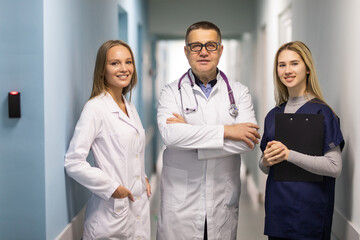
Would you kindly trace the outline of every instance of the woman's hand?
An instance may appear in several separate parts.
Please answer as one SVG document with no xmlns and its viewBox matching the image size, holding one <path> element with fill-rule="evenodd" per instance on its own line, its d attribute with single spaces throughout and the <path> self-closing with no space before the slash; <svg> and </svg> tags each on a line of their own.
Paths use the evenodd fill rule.
<svg viewBox="0 0 360 240">
<path fill-rule="evenodd" d="M 173 113 L 173 116 L 175 117 L 167 118 L 166 123 L 168 124 L 181 123 L 185 123 L 186 125 L 186 122 L 184 118 L 180 115 L 176 113 Z"/>
<path fill-rule="evenodd" d="M 130 200 L 134 202 L 134 198 L 131 192 L 126 188 L 120 185 L 115 191 L 112 195 L 113 198 L 124 198 L 128 197 Z"/>
<path fill-rule="evenodd" d="M 146 188 L 148 198 L 149 197 L 151 197 L 151 186 L 147 177 L 145 178 L 146 184 Z"/>
<path fill-rule="evenodd" d="M 279 163 L 283 161 L 288 159 L 288 157 L 290 150 L 282 143 L 278 141 L 271 141 L 270 143 L 269 141 L 264 152 L 263 161 L 263 165 L 269 167 Z"/>
</svg>

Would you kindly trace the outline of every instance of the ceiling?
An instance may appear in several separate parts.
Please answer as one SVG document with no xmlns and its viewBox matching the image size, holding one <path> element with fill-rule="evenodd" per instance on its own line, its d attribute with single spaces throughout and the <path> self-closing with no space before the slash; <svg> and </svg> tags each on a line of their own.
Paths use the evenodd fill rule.
<svg viewBox="0 0 360 240">
<path fill-rule="evenodd" d="M 168 0 L 148 0 L 148 7 L 149 29 L 151 34 L 155 35 L 159 38 L 183 38 L 185 34 L 187 27 L 193 23 L 202 20 L 210 21 L 216 24 L 220 29 L 224 38 L 229 37 L 241 37 L 243 33 L 252 31 L 254 29 L 256 17 L 255 15 L 256 1 L 252 0 Z"/>
</svg>

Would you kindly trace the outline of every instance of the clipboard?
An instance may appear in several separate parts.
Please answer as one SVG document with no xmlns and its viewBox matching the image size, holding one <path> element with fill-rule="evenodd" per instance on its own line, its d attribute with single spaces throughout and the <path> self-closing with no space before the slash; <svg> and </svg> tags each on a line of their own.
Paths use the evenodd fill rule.
<svg viewBox="0 0 360 240">
<path fill-rule="evenodd" d="M 315 156 L 323 156 L 324 128 L 324 118 L 322 114 L 289 114 L 277 113 L 275 116 L 275 139 L 282 142 L 289 149 L 305 154 Z M 292 181 L 315 182 L 323 182 L 323 176 L 312 173 L 287 161 L 284 161 L 274 166 L 274 180 L 281 181 Z"/>
</svg>

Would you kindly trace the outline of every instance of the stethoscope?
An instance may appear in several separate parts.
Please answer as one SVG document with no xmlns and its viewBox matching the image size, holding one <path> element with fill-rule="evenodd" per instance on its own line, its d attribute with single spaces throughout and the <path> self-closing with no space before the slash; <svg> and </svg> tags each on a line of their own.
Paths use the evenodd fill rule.
<svg viewBox="0 0 360 240">
<path fill-rule="evenodd" d="M 198 102 L 194 92 L 194 81 L 191 79 L 190 74 L 191 69 L 190 68 L 187 72 L 182 75 L 178 82 L 178 89 L 180 93 L 181 108 L 182 108 L 183 113 L 188 114 L 195 112 L 198 110 Z M 188 76 L 192 89 L 195 100 L 196 105 L 195 108 L 184 108 L 183 105 L 182 95 L 181 88 L 181 83 L 185 76 Z M 236 117 L 238 113 L 238 107 L 236 106 L 234 98 L 232 89 L 226 76 L 223 72 L 219 70 L 219 72 L 221 76 L 224 80 L 227 86 L 228 94 L 230 102 L 229 114 L 233 117 Z"/>
</svg>

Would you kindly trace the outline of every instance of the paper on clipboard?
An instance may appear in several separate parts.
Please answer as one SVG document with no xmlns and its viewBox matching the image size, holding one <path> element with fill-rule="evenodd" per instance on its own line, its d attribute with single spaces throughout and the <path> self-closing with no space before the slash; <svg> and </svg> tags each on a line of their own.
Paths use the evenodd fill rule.
<svg viewBox="0 0 360 240">
<path fill-rule="evenodd" d="M 323 156 L 324 120 L 322 114 L 279 114 L 275 114 L 275 139 L 282 142 L 289 149 L 305 154 L 315 156 Z M 299 167 L 298 166 L 287 161 L 274 165 L 274 179 L 278 181 L 300 181 L 319 182 L 323 181 L 323 176 L 317 175 Z"/>
</svg>

